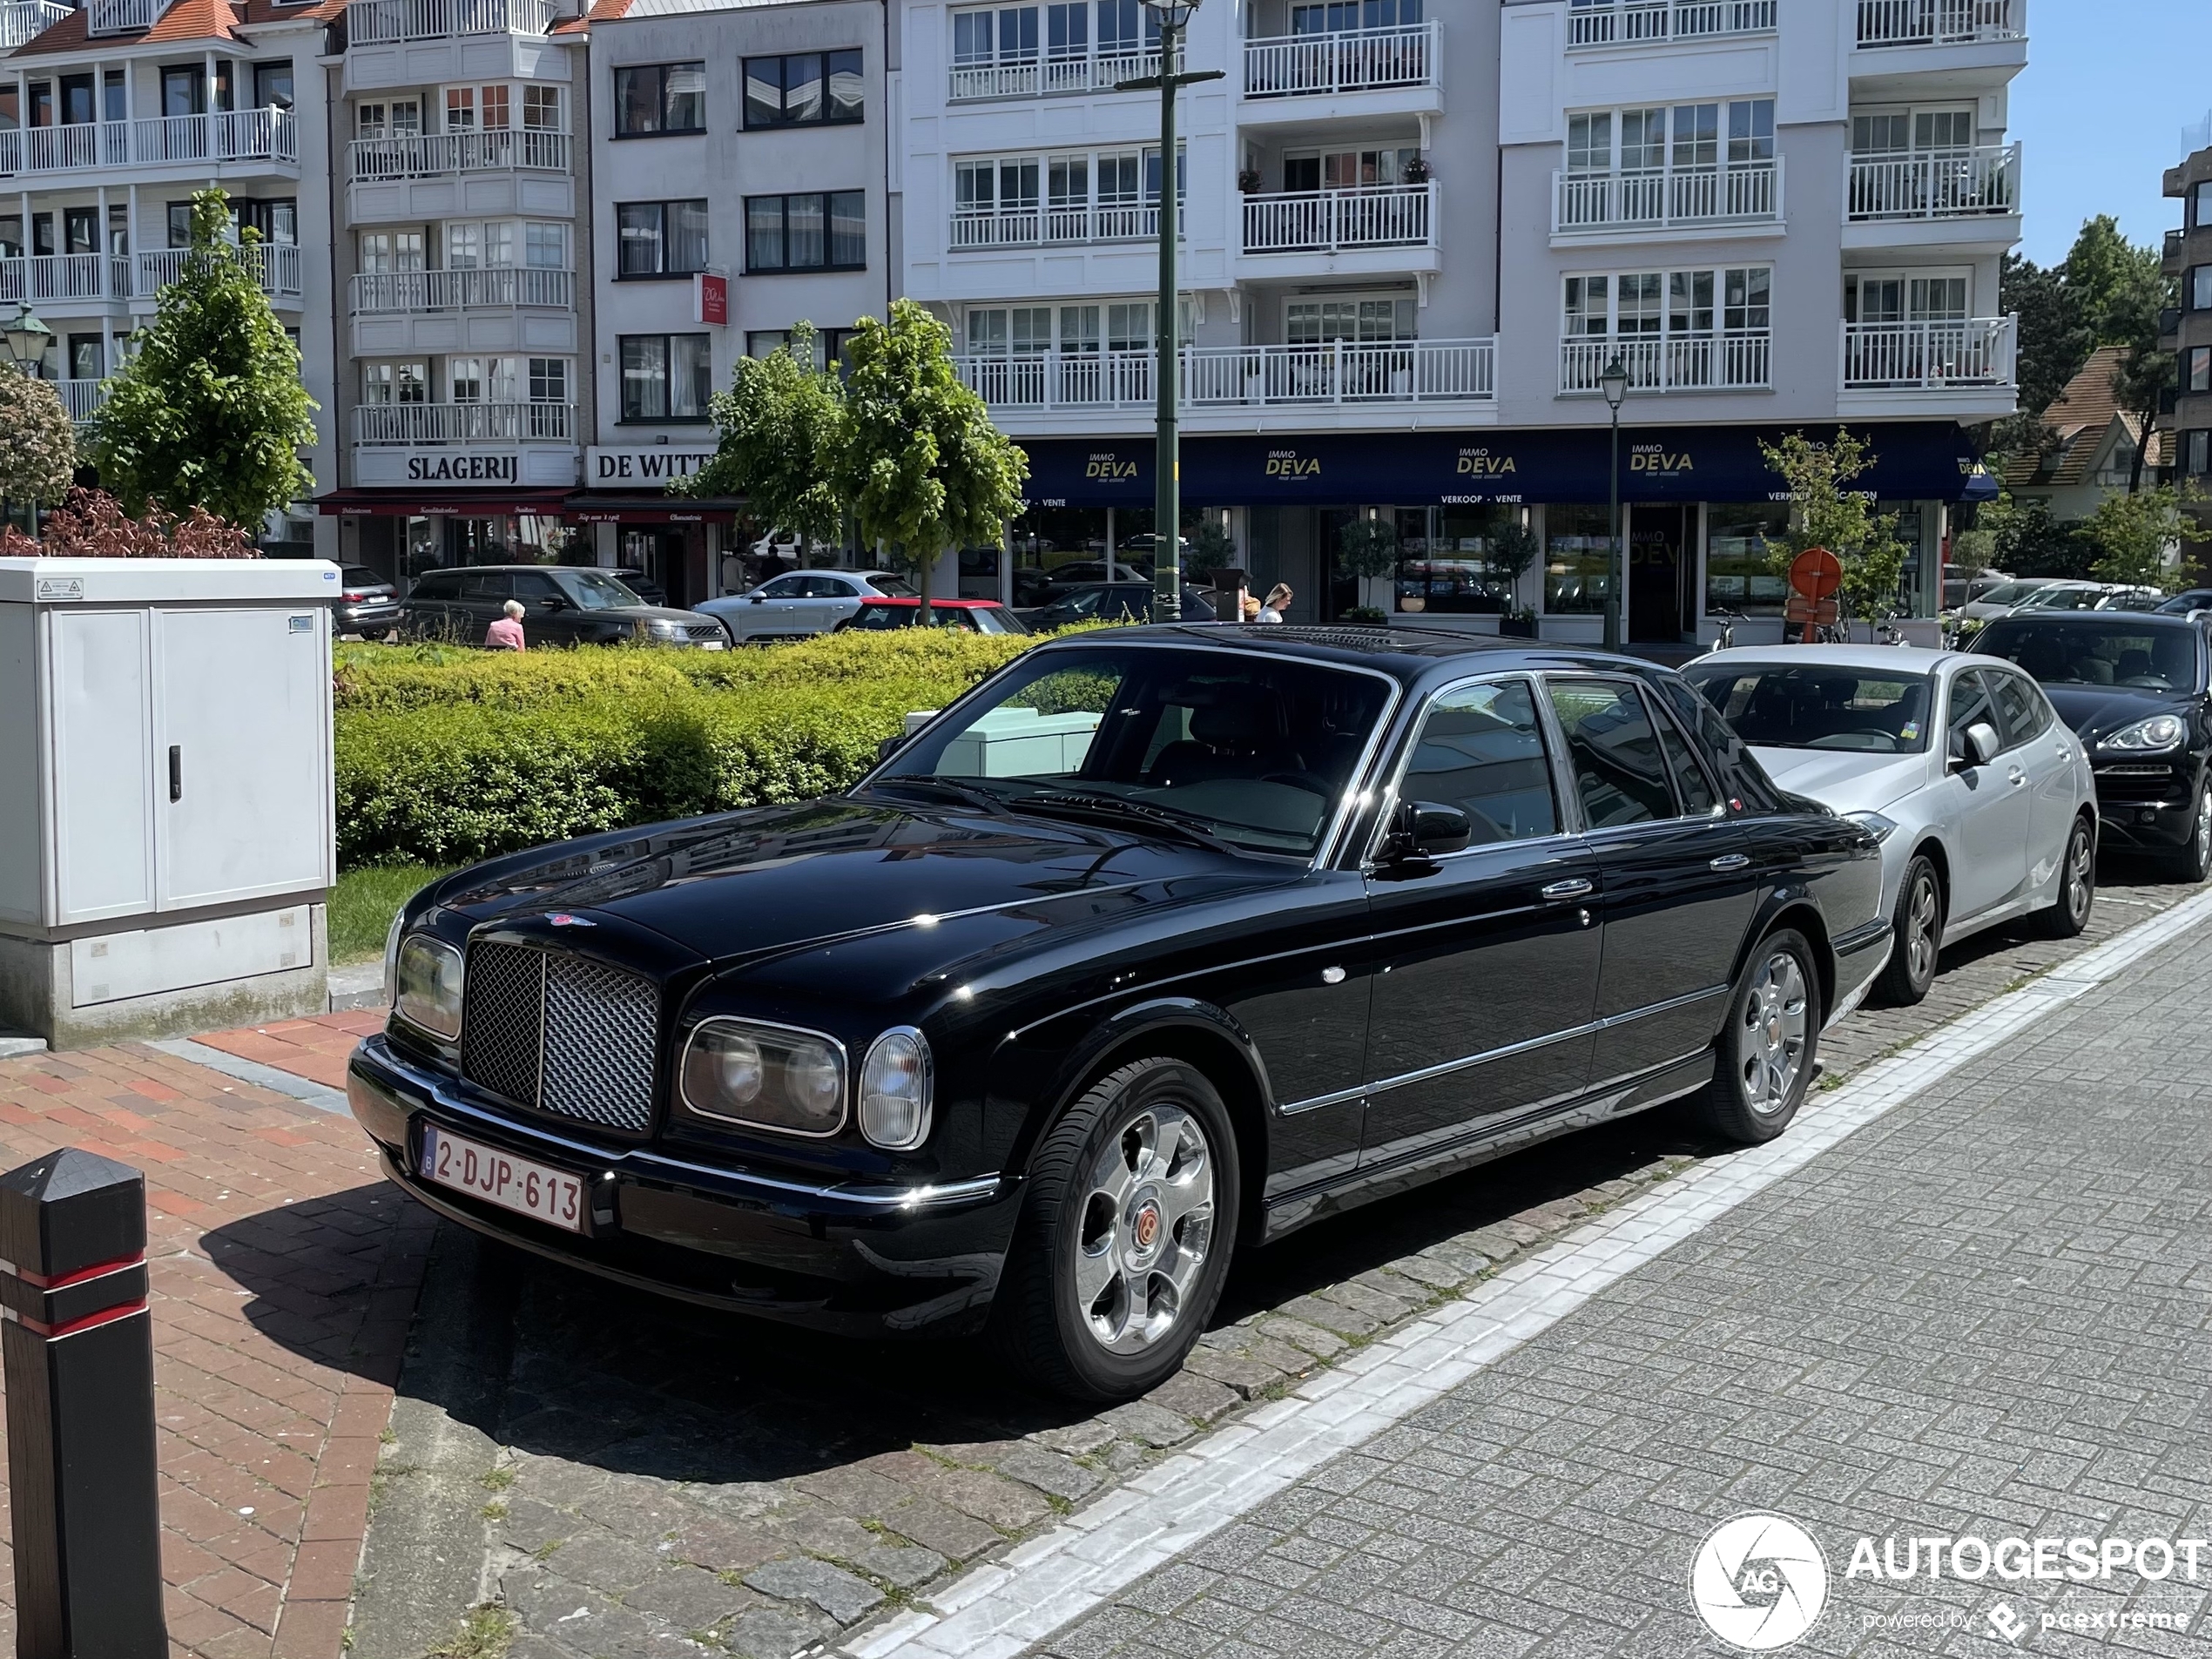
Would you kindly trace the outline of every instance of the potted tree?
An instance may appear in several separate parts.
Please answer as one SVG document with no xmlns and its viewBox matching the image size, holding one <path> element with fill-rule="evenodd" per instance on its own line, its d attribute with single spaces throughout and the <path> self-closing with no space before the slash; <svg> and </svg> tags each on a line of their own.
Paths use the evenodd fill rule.
<svg viewBox="0 0 2212 1659">
<path fill-rule="evenodd" d="M 1529 638 L 1537 637 L 1534 610 L 1520 605 L 1518 599 L 1519 581 L 1537 559 L 1541 549 L 1533 529 L 1516 516 L 1491 537 L 1485 555 L 1493 574 L 1501 579 L 1508 592 L 1500 625 L 1501 636 Z"/>
<path fill-rule="evenodd" d="M 1392 600 L 1392 583 L 1400 558 L 1395 524 L 1379 516 L 1357 519 L 1345 525 L 1339 532 L 1339 564 L 1347 573 L 1359 578 L 1361 607 L 1387 614 Z"/>
</svg>

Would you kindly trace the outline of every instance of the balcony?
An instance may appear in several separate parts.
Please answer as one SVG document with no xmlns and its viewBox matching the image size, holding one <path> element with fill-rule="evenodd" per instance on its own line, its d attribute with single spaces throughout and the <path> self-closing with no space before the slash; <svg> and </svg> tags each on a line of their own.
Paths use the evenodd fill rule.
<svg viewBox="0 0 2212 1659">
<path fill-rule="evenodd" d="M 85 7 L 87 35 L 97 37 L 149 30 L 163 10 L 165 0 L 88 0 Z"/>
<path fill-rule="evenodd" d="M 575 273 L 549 268 L 503 266 L 482 268 L 357 273 L 351 278 L 352 314 L 361 315 L 536 307 L 572 309 L 575 304 Z"/>
<path fill-rule="evenodd" d="M 508 128 L 352 140 L 348 145 L 351 179 L 355 183 L 442 177 L 462 173 L 526 170 L 568 173 L 571 161 L 571 137 L 568 133 L 534 128 Z"/>
<path fill-rule="evenodd" d="M 46 306 L 71 301 L 101 304 L 127 301 L 132 292 L 128 259 L 95 253 L 0 258 L 0 304 L 21 301 Z"/>
<path fill-rule="evenodd" d="M 1084 49 L 1034 56 L 954 64 L 950 71 L 948 101 L 959 102 L 1112 91 L 1118 83 L 1159 74 L 1160 58 L 1157 50 L 1149 53 L 1103 49 L 1094 51 Z"/>
<path fill-rule="evenodd" d="M 1844 389 L 1861 391 L 1945 391 L 1971 388 L 2008 388 L 2016 385 L 2017 318 L 2010 317 L 1880 324 L 1847 323 L 1843 326 L 1841 379 Z"/>
<path fill-rule="evenodd" d="M 1157 204 L 1144 204 L 1001 208 L 990 212 L 955 212 L 951 221 L 948 246 L 954 252 L 1153 239 L 1160 234 Z"/>
<path fill-rule="evenodd" d="M 1426 184 L 1246 195 L 1244 199 L 1244 252 L 1248 254 L 1331 253 L 1354 249 L 1394 247 L 1431 247 L 1434 246 L 1435 185 Z"/>
<path fill-rule="evenodd" d="M 1582 49 L 1767 33 L 1776 30 L 1777 0 L 1573 0 L 1569 11 L 1569 49 Z"/>
<path fill-rule="evenodd" d="M 52 0 L 0 0 L 0 51 L 13 51 L 71 14 L 71 8 Z"/>
<path fill-rule="evenodd" d="M 72 421 L 78 427 L 89 426 L 105 401 L 105 381 L 94 379 L 71 379 L 52 382 Z"/>
<path fill-rule="evenodd" d="M 261 109 L 91 123 L 67 124 L 0 131 L 0 175 L 77 172 L 95 167 L 263 161 L 297 167 L 297 122 L 289 111 Z"/>
<path fill-rule="evenodd" d="M 300 247 L 291 245 L 257 243 L 247 251 L 250 266 L 263 293 L 273 300 L 297 303 L 302 294 Z M 136 293 L 142 298 L 155 296 L 160 288 L 180 279 L 190 250 L 171 249 L 139 253 L 136 257 Z"/>
<path fill-rule="evenodd" d="M 1244 96 L 1249 99 L 1271 99 L 1395 89 L 1436 87 L 1438 72 L 1439 24 L 1433 22 L 1412 25 L 1250 40 L 1244 44 Z"/>
<path fill-rule="evenodd" d="M 561 14 L 550 0 L 356 0 L 345 12 L 349 44 L 386 44 L 499 35 L 545 36 Z"/>
<path fill-rule="evenodd" d="M 1783 219 L 1783 166 L 1779 158 L 1770 162 L 1729 167 L 1665 168 L 1609 173 L 1554 172 L 1554 238 L 1588 238 L 1632 233 L 1779 226 Z"/>
<path fill-rule="evenodd" d="M 1617 355 L 1628 372 L 1630 395 L 1681 392 L 1764 391 L 1771 388 L 1771 333 L 1762 329 L 1643 337 L 1570 336 L 1561 341 L 1560 394 L 1563 396 L 1602 395 L 1602 372 Z"/>
<path fill-rule="evenodd" d="M 1978 44 L 2025 39 L 2023 0 L 1858 0 L 1856 41 L 1860 48 Z"/>
<path fill-rule="evenodd" d="M 1432 402 L 1487 401 L 1495 398 L 1494 339 L 1189 347 L 1180 356 L 1179 407 L 1186 411 L 1356 405 L 1403 407 Z M 1083 353 L 1061 350 L 1007 355 L 966 354 L 955 359 L 963 381 L 995 411 L 1150 411 L 1155 407 L 1156 354 L 1147 350 Z"/>
<path fill-rule="evenodd" d="M 2014 144 L 1924 155 L 1854 155 L 1850 158 L 1846 216 L 1851 221 L 1932 220 L 2015 215 L 2020 212 L 2020 146 Z"/>
<path fill-rule="evenodd" d="M 449 402 L 357 405 L 354 410 L 355 442 L 367 446 L 505 446 L 527 442 L 572 442 L 576 430 L 575 405 L 552 402 Z"/>
</svg>

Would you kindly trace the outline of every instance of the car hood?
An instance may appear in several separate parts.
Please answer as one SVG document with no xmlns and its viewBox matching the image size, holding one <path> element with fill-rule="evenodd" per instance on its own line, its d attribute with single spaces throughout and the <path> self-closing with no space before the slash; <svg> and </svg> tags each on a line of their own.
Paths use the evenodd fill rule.
<svg viewBox="0 0 2212 1659">
<path fill-rule="evenodd" d="M 2130 725 L 2165 711 L 2186 717 L 2196 698 L 2193 693 L 2121 686 L 2046 685 L 2043 689 L 2060 716 L 2086 742 L 2094 744 Z"/>
<path fill-rule="evenodd" d="M 1194 894 L 1296 881 L 1304 867 L 1242 858 L 1082 824 L 993 818 L 980 812 L 913 810 L 852 799 L 835 799 L 691 820 L 542 849 L 455 873 L 435 895 L 438 904 L 476 924 L 563 912 L 614 915 L 668 938 L 702 958 L 727 965 L 866 934 L 927 930 L 981 912 L 1018 910 L 1032 928 L 1089 923 L 1102 895 L 1170 882 Z"/>
<path fill-rule="evenodd" d="M 1751 745 L 1751 752 L 1772 779 L 1784 789 L 1811 798 L 1840 813 L 1859 811 L 1878 811 L 1926 783 L 1930 758 L 1927 753 L 1895 754 Z"/>
</svg>

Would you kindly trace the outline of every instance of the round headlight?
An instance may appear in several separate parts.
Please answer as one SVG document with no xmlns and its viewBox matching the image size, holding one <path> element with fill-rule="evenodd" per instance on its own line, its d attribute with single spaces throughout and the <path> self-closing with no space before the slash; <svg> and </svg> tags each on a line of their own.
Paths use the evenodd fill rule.
<svg viewBox="0 0 2212 1659">
<path fill-rule="evenodd" d="M 872 1144 L 889 1150 L 909 1150 L 921 1144 L 930 1131 L 932 1115 L 932 1066 L 930 1050 L 921 1033 L 909 1028 L 897 1028 L 880 1035 L 868 1051 L 861 1071 L 859 1117 L 863 1134 Z"/>
<path fill-rule="evenodd" d="M 835 1055 L 826 1044 L 803 1040 L 793 1044 L 784 1062 L 787 1099 L 803 1117 L 823 1128 L 834 1124 L 839 1116 L 842 1087 L 842 1069 Z"/>
<path fill-rule="evenodd" d="M 458 1039 L 462 1021 L 463 960 L 460 950 L 423 934 L 407 938 L 398 953 L 396 1010 L 401 1016 L 423 1030 L 449 1042 Z"/>
<path fill-rule="evenodd" d="M 759 1043 L 742 1032 L 725 1027 L 704 1028 L 686 1051 L 683 1082 L 687 1098 L 707 1109 L 730 1111 L 752 1104 L 759 1096 L 765 1074 Z"/>
</svg>

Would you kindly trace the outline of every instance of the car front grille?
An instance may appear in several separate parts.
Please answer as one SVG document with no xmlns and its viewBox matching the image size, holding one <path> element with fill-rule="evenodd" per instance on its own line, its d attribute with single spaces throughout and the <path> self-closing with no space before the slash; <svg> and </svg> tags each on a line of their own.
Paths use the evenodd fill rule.
<svg viewBox="0 0 2212 1659">
<path fill-rule="evenodd" d="M 566 953 L 488 942 L 470 949 L 465 984 L 462 1070 L 469 1081 L 517 1103 L 617 1130 L 639 1133 L 649 1126 L 651 1115 L 658 998 L 651 981 Z"/>
<path fill-rule="evenodd" d="M 727 638 L 726 631 L 718 621 L 701 624 L 686 624 L 685 637 L 694 640 L 714 641 Z"/>
</svg>

